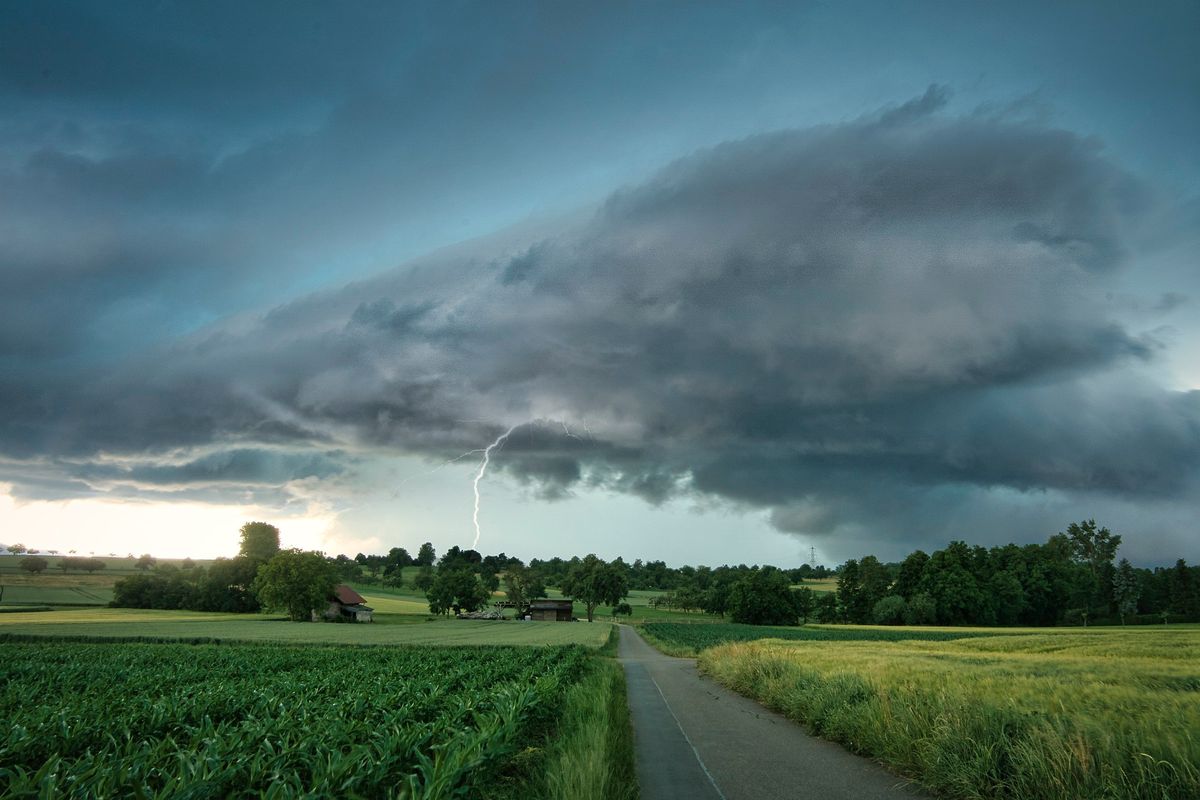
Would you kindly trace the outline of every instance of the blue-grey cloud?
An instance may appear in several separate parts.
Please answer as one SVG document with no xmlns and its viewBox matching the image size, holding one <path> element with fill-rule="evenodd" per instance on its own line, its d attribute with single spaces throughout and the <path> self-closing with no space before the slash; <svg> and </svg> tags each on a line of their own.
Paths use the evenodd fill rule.
<svg viewBox="0 0 1200 800">
<path fill-rule="evenodd" d="M 296 300 L 264 314 L 240 316 L 141 355 L 96 380 L 13 388 L 0 444 L 10 454 L 61 456 L 66 476 L 83 481 L 113 480 L 91 461 L 99 452 L 124 454 L 130 484 L 260 482 L 268 486 L 339 476 L 353 458 L 402 453 L 449 459 L 518 425 L 495 464 L 551 500 L 583 486 L 627 492 L 657 503 L 680 494 L 770 510 L 778 528 L 813 534 L 927 525 L 940 499 L 1048 491 L 1150 504 L 1187 502 L 1200 470 L 1200 395 L 1159 386 L 1152 366 L 1167 345 L 1117 317 L 1108 299 L 1112 280 L 1133 269 L 1129 244 L 1155 212 L 1156 195 L 1085 136 L 992 113 L 945 114 L 945 93 L 936 88 L 910 103 L 845 124 L 759 135 L 701 151 L 610 197 L 592 217 L 522 243 L 502 236 L 425 258 L 378 277 Z M 161 455 L 182 447 L 223 451 L 164 468 Z M 320 456 L 265 455 L 264 445 Z"/>
</svg>

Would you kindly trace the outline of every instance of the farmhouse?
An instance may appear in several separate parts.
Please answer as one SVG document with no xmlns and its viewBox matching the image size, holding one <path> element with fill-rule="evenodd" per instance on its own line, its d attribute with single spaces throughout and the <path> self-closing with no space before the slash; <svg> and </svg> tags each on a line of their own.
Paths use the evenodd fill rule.
<svg viewBox="0 0 1200 800">
<path fill-rule="evenodd" d="M 568 599 L 561 600 L 553 599 L 537 599 L 530 602 L 526 613 L 532 620 L 555 621 L 574 621 L 572 601 Z"/>
<path fill-rule="evenodd" d="M 329 599 L 329 605 L 323 613 L 313 612 L 313 618 L 315 622 L 321 618 L 332 621 L 338 620 L 360 622 L 373 622 L 373 609 L 365 604 L 365 599 L 349 586 L 341 584 L 334 587 L 333 593 Z"/>
</svg>

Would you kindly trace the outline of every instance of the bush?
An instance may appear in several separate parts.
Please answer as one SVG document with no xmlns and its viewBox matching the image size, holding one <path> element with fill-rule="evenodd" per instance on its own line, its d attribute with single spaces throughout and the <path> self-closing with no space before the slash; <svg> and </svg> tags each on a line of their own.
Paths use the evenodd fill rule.
<svg viewBox="0 0 1200 800">
<path fill-rule="evenodd" d="M 936 601 L 928 594 L 920 593 L 915 595 L 908 601 L 903 624 L 910 625 L 930 625 L 935 624 L 937 617 Z"/>
<path fill-rule="evenodd" d="M 904 598 L 898 595 L 889 595 L 876 603 L 873 608 L 872 615 L 875 624 L 888 625 L 899 625 L 903 623 L 908 611 L 908 605 Z"/>
</svg>

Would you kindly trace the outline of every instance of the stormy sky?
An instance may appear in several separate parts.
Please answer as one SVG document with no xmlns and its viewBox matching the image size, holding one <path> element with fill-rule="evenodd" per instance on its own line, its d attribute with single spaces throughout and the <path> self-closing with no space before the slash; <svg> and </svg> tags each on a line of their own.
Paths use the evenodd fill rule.
<svg viewBox="0 0 1200 800">
<path fill-rule="evenodd" d="M 0 541 L 69 549 L 208 556 L 233 552 L 241 519 L 275 520 L 289 543 L 339 552 L 472 543 L 473 484 L 486 447 L 501 438 L 480 484 L 480 550 L 540 557 L 590 552 L 688 563 L 837 561 L 873 552 L 886 560 L 957 538 L 980 544 L 1036 541 L 1090 516 L 1124 536 L 1123 554 L 1144 565 L 1200 556 L 1200 147 L 1200 67 L 1190 53 L 1200 28 L 1195 4 L 1019 3 L 573 3 L 265 4 L 6 4 L 0 20 Z"/>
</svg>

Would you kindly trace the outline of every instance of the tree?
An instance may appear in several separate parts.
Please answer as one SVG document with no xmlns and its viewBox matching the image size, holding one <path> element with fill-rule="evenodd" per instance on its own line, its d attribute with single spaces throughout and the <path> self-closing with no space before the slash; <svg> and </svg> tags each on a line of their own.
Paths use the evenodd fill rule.
<svg viewBox="0 0 1200 800">
<path fill-rule="evenodd" d="M 278 528 L 266 522 L 247 522 L 241 527 L 240 532 L 241 541 L 239 555 L 246 558 L 255 563 L 264 563 L 269 561 L 280 552 L 280 541 Z"/>
<path fill-rule="evenodd" d="M 908 600 L 905 612 L 904 621 L 906 625 L 931 625 L 937 622 L 937 608 L 936 601 L 927 593 L 917 593 Z"/>
<path fill-rule="evenodd" d="M 865 624 L 871 621 L 872 610 L 876 603 L 887 595 L 891 582 L 890 575 L 886 567 L 873 555 L 869 555 L 858 561 L 852 559 L 846 562 L 839 574 L 837 594 L 844 615 L 849 622 L 857 624 Z"/>
<path fill-rule="evenodd" d="M 184 570 L 189 570 L 194 569 L 196 565 L 194 560 L 189 557 L 183 560 L 180 567 Z"/>
<path fill-rule="evenodd" d="M 99 570 L 106 569 L 107 563 L 99 558 L 90 557 L 88 558 L 81 559 L 80 568 L 91 574 Z"/>
<path fill-rule="evenodd" d="M 197 583 L 197 591 L 193 606 L 196 610 L 232 613 L 252 613 L 261 610 L 261 605 L 254 590 L 254 585 L 259 565 L 244 556 L 231 559 L 218 559 L 211 564 L 208 569 L 198 568 L 189 573 L 189 579 Z"/>
<path fill-rule="evenodd" d="M 620 615 L 631 617 L 633 612 L 632 607 L 627 603 L 623 602 L 616 605 L 612 608 L 612 615 L 614 618 Z"/>
<path fill-rule="evenodd" d="M 809 618 L 814 612 L 816 605 L 815 593 L 810 588 L 804 587 L 792 591 L 795 609 L 802 625 L 807 623 Z"/>
<path fill-rule="evenodd" d="M 938 623 L 950 625 L 976 623 L 985 598 L 971 569 L 972 561 L 970 548 L 962 541 L 952 541 L 945 549 L 934 552 L 924 570 L 920 584 L 921 592 L 930 595 L 936 604 Z"/>
<path fill-rule="evenodd" d="M 922 574 L 930 558 L 923 550 L 916 550 L 907 556 L 901 564 L 894 588 L 894 593 L 908 600 L 917 593 Z"/>
<path fill-rule="evenodd" d="M 25 545 L 20 543 L 9 545 L 8 549 L 11 554 L 18 555 L 25 553 L 27 549 Z"/>
<path fill-rule="evenodd" d="M 150 554 L 146 553 L 141 555 L 137 560 L 135 567 L 145 572 L 157 564 L 157 559 Z"/>
<path fill-rule="evenodd" d="M 39 556 L 28 556 L 21 560 L 20 566 L 24 570 L 33 574 L 38 574 L 44 571 L 49 565 L 47 560 Z"/>
<path fill-rule="evenodd" d="M 814 616 L 818 623 L 829 624 L 840 622 L 838 598 L 834 592 L 828 592 L 822 594 L 817 600 Z"/>
<path fill-rule="evenodd" d="M 472 612 L 482 607 L 490 597 L 490 593 L 485 588 L 471 568 L 467 566 L 461 566 L 456 568 L 440 569 L 427 592 L 430 611 L 435 614 L 444 614 L 452 608 L 457 608 Z"/>
<path fill-rule="evenodd" d="M 412 582 L 413 587 L 421 591 L 428 591 L 432 585 L 434 580 L 434 575 L 432 566 L 428 565 L 422 565 L 418 571 Z"/>
<path fill-rule="evenodd" d="M 423 567 L 428 566 L 432 567 L 436 559 L 436 552 L 433 546 L 430 542 L 424 542 L 418 550 L 418 555 L 414 561 L 415 565 Z"/>
<path fill-rule="evenodd" d="M 473 549 L 463 550 L 456 545 L 447 550 L 438 563 L 439 568 L 455 568 L 461 566 L 471 566 L 481 564 L 483 560 L 482 555 Z"/>
<path fill-rule="evenodd" d="M 405 548 L 401 547 L 393 547 L 389 551 L 383 563 L 384 576 L 399 573 L 404 567 L 413 565 L 413 560 Z M 367 557 L 362 557 L 361 565 L 367 563 Z"/>
<path fill-rule="evenodd" d="M 519 609 L 525 607 L 533 599 L 544 596 L 546 592 L 544 581 L 537 572 L 523 565 L 517 564 L 511 564 L 506 570 L 503 582 L 505 587 L 507 599 Z"/>
<path fill-rule="evenodd" d="M 872 617 L 875 624 L 882 625 L 898 625 L 904 622 L 908 607 L 906 600 L 901 596 L 897 594 L 886 596 L 874 604 L 872 612 Z"/>
<path fill-rule="evenodd" d="M 254 583 L 254 591 L 263 607 L 269 609 L 284 609 L 292 621 L 305 621 L 311 619 L 312 611 L 326 604 L 336 583 L 335 569 L 321 553 L 291 549 L 279 552 L 266 563 L 259 567 Z"/>
<path fill-rule="evenodd" d="M 1140 581 L 1136 572 L 1127 558 L 1122 558 L 1116 571 L 1113 583 L 1114 601 L 1122 625 L 1125 625 L 1125 616 L 1137 613 L 1137 606 L 1140 595 Z"/>
<path fill-rule="evenodd" d="M 764 567 L 755 570 L 736 582 L 731 588 L 729 602 L 730 617 L 733 622 L 756 625 L 795 625 L 799 616 L 787 575 L 774 567 Z"/>
<path fill-rule="evenodd" d="M 1080 588 L 1081 595 L 1079 599 L 1086 607 L 1083 611 L 1097 611 L 1107 614 L 1107 601 L 1111 594 L 1111 590 L 1105 592 L 1104 578 L 1109 576 L 1106 566 L 1110 568 L 1121 541 L 1121 535 L 1114 535 L 1105 527 L 1098 528 L 1094 518 L 1078 523 L 1071 523 L 1068 527 L 1066 533 L 1074 560 L 1085 567 L 1087 571 L 1087 579 Z"/>
<path fill-rule="evenodd" d="M 500 578 L 495 572 L 487 571 L 480 572 L 480 579 L 486 589 L 491 593 L 497 591 L 500 586 Z"/>
<path fill-rule="evenodd" d="M 1177 560 L 1175 565 L 1168 573 L 1168 589 L 1170 601 L 1170 612 L 1191 617 L 1200 615 L 1200 583 L 1192 573 L 1192 569 L 1188 566 L 1183 558 Z"/>
<path fill-rule="evenodd" d="M 592 553 L 578 563 L 572 566 L 561 586 L 562 593 L 585 604 L 588 622 L 593 621 L 595 608 L 600 604 L 615 605 L 621 602 L 628 594 L 628 582 L 623 571 L 607 563 Z"/>
</svg>

